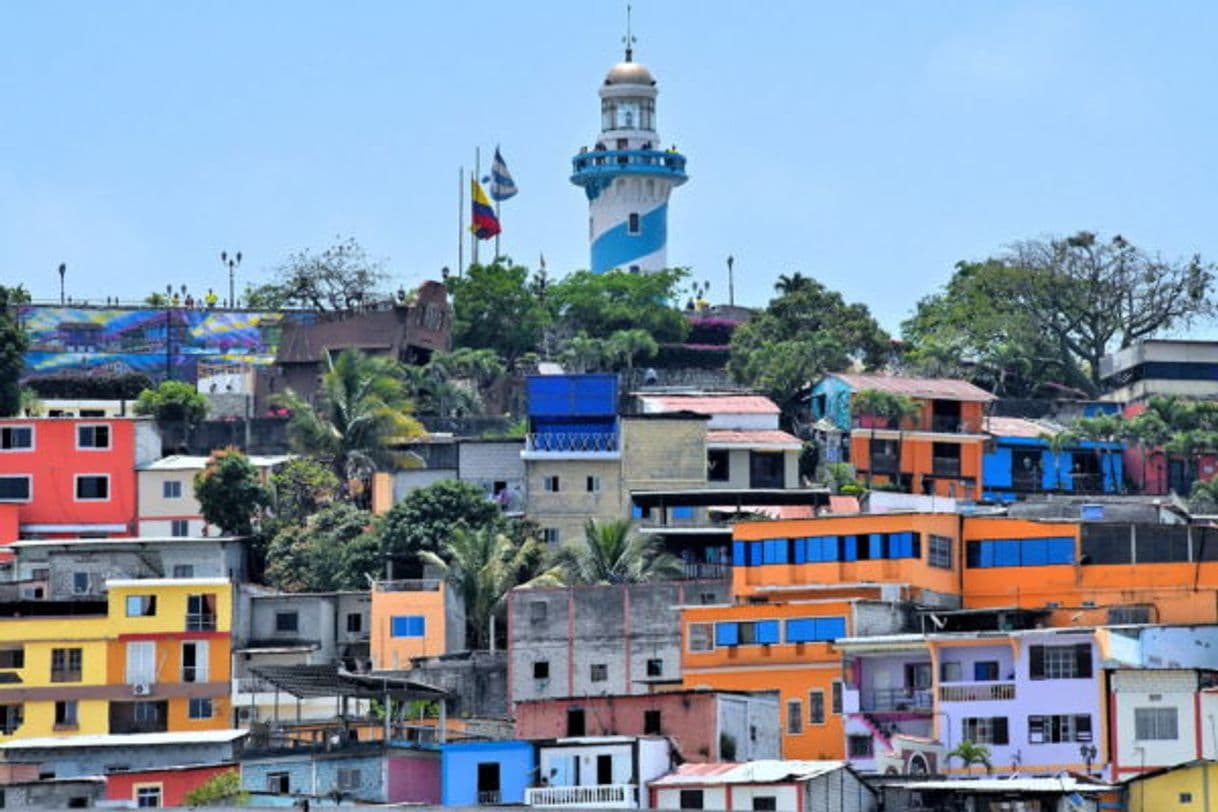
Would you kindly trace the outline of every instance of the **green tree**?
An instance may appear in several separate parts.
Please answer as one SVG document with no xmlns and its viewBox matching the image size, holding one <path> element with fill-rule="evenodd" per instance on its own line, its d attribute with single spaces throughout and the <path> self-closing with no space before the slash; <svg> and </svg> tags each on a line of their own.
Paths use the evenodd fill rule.
<svg viewBox="0 0 1218 812">
<path fill-rule="evenodd" d="M 583 330 L 565 341 L 559 355 L 565 369 L 577 373 L 593 372 L 600 369 L 605 359 L 606 351 L 605 342 L 601 339 L 590 337 Z"/>
<path fill-rule="evenodd" d="M 507 370 L 501 358 L 492 350 L 460 348 L 452 352 L 438 352 L 424 365 L 407 366 L 401 369 L 407 392 L 419 413 L 449 417 L 484 413 L 482 391 L 504 376 Z"/>
<path fill-rule="evenodd" d="M 275 402 L 290 410 L 289 436 L 295 448 L 302 453 L 312 455 L 329 466 L 341 480 L 364 480 L 391 459 L 391 444 L 414 438 L 424 433 L 420 424 L 410 416 L 412 406 L 397 363 L 389 359 L 368 356 L 357 350 L 347 349 L 335 356 L 327 355 L 328 368 L 323 376 L 318 409 L 291 390 L 275 398 Z"/>
<path fill-rule="evenodd" d="M 485 525 L 475 530 L 459 527 L 454 529 L 444 549 L 444 557 L 429 551 L 420 552 L 421 561 L 440 570 L 464 603 L 466 615 L 468 648 L 485 650 L 492 641 L 492 619 L 501 619 L 508 593 L 518 586 L 552 586 L 561 584 L 561 570 L 549 567 L 546 547 L 531 536 L 517 543 L 493 525 Z"/>
<path fill-rule="evenodd" d="M 23 287 L 7 287 L 0 284 L 0 418 L 19 414 L 21 403 L 21 390 L 20 381 L 24 366 L 24 354 L 28 346 L 28 337 L 19 320 L 18 305 L 28 302 L 29 298 Z"/>
<path fill-rule="evenodd" d="M 293 254 L 275 270 L 273 282 L 246 289 L 246 306 L 261 308 L 304 307 L 320 311 L 348 311 L 386 296 L 376 290 L 388 280 L 383 261 L 370 258 L 355 239 L 338 237 L 333 245 L 317 253 L 306 250 Z"/>
<path fill-rule="evenodd" d="M 382 551 L 394 565 L 394 577 L 416 577 L 421 574 L 420 552 L 429 552 L 442 555 L 446 545 L 456 529 L 476 530 L 496 523 L 500 517 L 500 510 L 477 485 L 457 480 L 442 480 L 411 492 L 382 518 L 378 530 Z"/>
<path fill-rule="evenodd" d="M 618 330 L 610 335 L 606 342 L 604 355 L 611 365 L 619 369 L 624 365 L 627 370 L 632 370 L 636 360 L 654 358 L 660 349 L 657 343 L 647 331 L 639 329 Z"/>
<path fill-rule="evenodd" d="M 876 465 L 875 450 L 875 429 L 874 422 L 880 422 L 887 428 L 897 430 L 896 469 L 892 479 L 893 483 L 900 487 L 902 464 L 902 451 L 904 431 L 909 422 L 921 414 L 922 409 L 918 401 L 908 396 L 875 389 L 864 389 L 854 393 L 851 399 L 851 411 L 853 416 L 860 417 L 866 416 L 873 419 L 869 443 L 869 451 L 870 457 L 866 484 L 871 488 L 871 477 Z"/>
<path fill-rule="evenodd" d="M 205 418 L 207 411 L 207 398 L 199 393 L 193 385 L 182 381 L 166 380 L 157 385 L 154 389 L 147 389 L 141 392 L 134 407 L 136 414 L 153 416 L 159 421 L 180 421 L 190 425 L 195 425 Z"/>
<path fill-rule="evenodd" d="M 184 800 L 186 805 L 190 807 L 225 806 L 245 806 L 249 800 L 249 793 L 243 789 L 240 774 L 236 768 L 215 775 L 186 794 Z"/>
<path fill-rule="evenodd" d="M 1080 439 L 1097 443 L 1112 444 L 1132 439 L 1137 435 L 1131 430 L 1129 421 L 1118 415 L 1112 414 L 1098 414 L 1092 417 L 1083 417 L 1075 420 L 1070 431 Z M 1103 491 L 1104 482 L 1111 482 L 1116 489 L 1124 491 L 1124 481 L 1117 476 L 1115 456 L 1119 453 L 1097 445 L 1095 452 L 1101 473 L 1102 481 L 1097 489 Z"/>
<path fill-rule="evenodd" d="M 206 522 L 219 528 L 224 535 L 239 536 L 252 536 L 254 519 L 270 501 L 269 494 L 258 473 L 245 454 L 235 447 L 216 450 L 208 460 L 205 468 L 197 474 L 194 483 L 194 490 L 202 515 Z"/>
<path fill-rule="evenodd" d="M 679 578 L 683 572 L 682 564 L 678 559 L 664 551 L 662 543 L 656 536 L 636 534 L 629 520 L 618 519 L 599 522 L 590 518 L 585 524 L 583 544 L 566 544 L 557 551 L 554 560 L 564 573 L 564 580 L 571 584 L 610 584 L 635 583 Z"/>
<path fill-rule="evenodd" d="M 1130 437 L 1138 447 L 1141 458 L 1141 475 L 1140 490 L 1145 491 L 1147 483 L 1147 464 L 1150 457 L 1161 452 L 1162 448 L 1171 438 L 1171 429 L 1161 413 L 1152 407 L 1134 417 L 1130 424 Z"/>
<path fill-rule="evenodd" d="M 990 749 L 984 745 L 977 744 L 965 738 L 947 754 L 947 760 L 955 758 L 960 760 L 965 769 L 970 772 L 973 764 L 981 764 L 988 774 L 992 768 Z"/>
<path fill-rule="evenodd" d="M 735 330 L 732 336 L 728 370 L 737 381 L 765 394 L 781 406 L 788 417 L 795 412 L 799 391 L 826 372 L 845 370 L 856 358 L 873 367 L 887 362 L 891 342 L 864 304 L 847 304 L 841 294 L 830 290 L 817 281 L 801 277 L 802 281 L 770 302 L 766 310 Z"/>
<path fill-rule="evenodd" d="M 273 537 L 268 548 L 266 578 L 268 584 L 284 591 L 300 592 L 366 589 L 370 580 L 381 576 L 383 568 L 379 541 L 369 530 L 373 518 L 369 513 L 344 502 L 337 502 L 322 509 L 309 518 L 304 525 L 286 525 Z"/>
<path fill-rule="evenodd" d="M 1066 430 L 1041 433 L 1038 437 L 1046 442 L 1053 461 L 1055 490 L 1062 490 L 1063 486 L 1062 469 L 1062 460 L 1065 450 L 1075 445 L 1078 441 L 1078 437 L 1072 431 Z"/>
<path fill-rule="evenodd" d="M 341 483 L 332 470 L 307 457 L 297 457 L 278 467 L 270 477 L 271 502 L 276 519 L 281 522 L 301 524 L 311 515 L 338 500 L 341 493 Z"/>
<path fill-rule="evenodd" d="M 568 335 L 583 330 L 592 338 L 606 339 L 618 331 L 638 329 L 644 331 L 659 343 L 683 341 L 689 330 L 688 320 L 673 305 L 678 296 L 681 283 L 689 275 L 685 269 L 670 269 L 651 273 L 631 273 L 616 271 L 600 274 L 582 271 L 571 274 L 560 282 L 551 286 L 546 302 Z"/>
<path fill-rule="evenodd" d="M 529 285 L 529 271 L 506 260 L 489 265 L 473 265 L 461 277 L 448 279 L 447 286 L 453 297 L 454 320 L 453 333 L 454 345 L 460 348 L 485 349 L 499 353 L 511 363 L 524 354 L 538 348 L 550 317 L 540 295 Z"/>
</svg>

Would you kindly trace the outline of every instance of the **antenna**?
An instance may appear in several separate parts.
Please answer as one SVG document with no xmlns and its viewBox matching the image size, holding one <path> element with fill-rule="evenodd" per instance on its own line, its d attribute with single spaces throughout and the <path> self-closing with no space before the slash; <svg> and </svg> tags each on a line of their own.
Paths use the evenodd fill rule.
<svg viewBox="0 0 1218 812">
<path fill-rule="evenodd" d="M 625 45 L 625 62 L 631 62 L 633 54 L 633 45 L 638 39 L 632 35 L 632 28 L 631 24 L 632 8 L 630 4 L 627 4 L 626 11 L 626 35 L 621 39 Z"/>
</svg>

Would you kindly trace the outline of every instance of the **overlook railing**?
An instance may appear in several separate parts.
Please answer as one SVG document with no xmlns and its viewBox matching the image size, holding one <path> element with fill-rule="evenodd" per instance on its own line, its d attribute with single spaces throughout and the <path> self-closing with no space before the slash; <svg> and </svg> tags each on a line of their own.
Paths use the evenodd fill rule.
<svg viewBox="0 0 1218 812">
<path fill-rule="evenodd" d="M 617 433 L 555 432 L 526 434 L 526 451 L 537 452 L 580 453 L 615 453 L 619 451 L 619 439 Z"/>
</svg>

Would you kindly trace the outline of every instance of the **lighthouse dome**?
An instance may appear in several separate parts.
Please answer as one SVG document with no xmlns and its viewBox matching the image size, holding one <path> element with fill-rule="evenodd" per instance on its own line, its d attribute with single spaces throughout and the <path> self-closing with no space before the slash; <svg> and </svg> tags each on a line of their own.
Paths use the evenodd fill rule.
<svg viewBox="0 0 1218 812">
<path fill-rule="evenodd" d="M 604 84 L 609 85 L 629 85 L 654 86 L 656 82 L 650 71 L 644 65 L 630 60 L 617 63 L 607 73 Z"/>
</svg>

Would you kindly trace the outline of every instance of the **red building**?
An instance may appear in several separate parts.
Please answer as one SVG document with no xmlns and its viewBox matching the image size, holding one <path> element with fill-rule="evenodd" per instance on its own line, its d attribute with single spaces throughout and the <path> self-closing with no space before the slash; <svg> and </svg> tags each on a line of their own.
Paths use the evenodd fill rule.
<svg viewBox="0 0 1218 812">
<path fill-rule="evenodd" d="M 0 544 L 6 544 L 18 538 L 115 537 L 134 535 L 137 509 L 136 465 L 158 459 L 161 451 L 159 434 L 152 420 L 129 418 L 14 418 L 0 420 Z"/>
<path fill-rule="evenodd" d="M 231 771 L 238 771 L 237 765 L 232 763 L 219 764 L 197 765 L 110 773 L 106 777 L 106 800 L 111 801 L 126 801 L 142 807 L 171 807 L 186 806 L 185 795 L 217 775 Z"/>
</svg>

